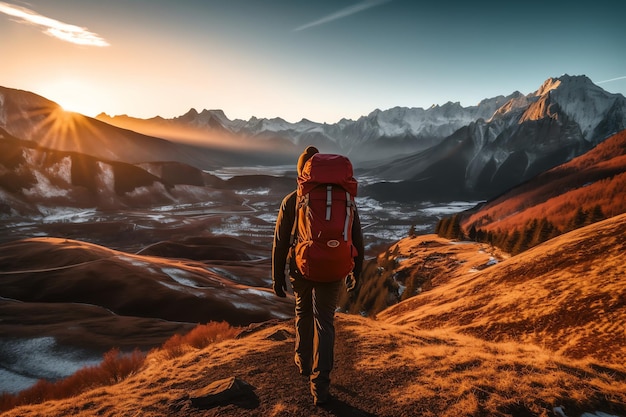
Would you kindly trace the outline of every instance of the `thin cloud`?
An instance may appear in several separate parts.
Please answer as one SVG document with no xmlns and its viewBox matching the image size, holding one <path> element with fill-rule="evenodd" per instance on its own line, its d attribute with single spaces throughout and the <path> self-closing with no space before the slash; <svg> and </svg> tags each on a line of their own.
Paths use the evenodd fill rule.
<svg viewBox="0 0 626 417">
<path fill-rule="evenodd" d="M 97 34 L 89 31 L 85 28 L 65 23 L 46 17 L 26 8 L 13 5 L 4 2 L 0 2 L 0 12 L 13 17 L 19 23 L 23 23 L 30 24 L 42 27 L 45 34 L 55 37 L 61 40 L 81 45 L 104 47 L 109 46 L 109 43 Z"/>
<path fill-rule="evenodd" d="M 313 27 L 325 24 L 329 22 L 347 17 L 360 12 L 383 4 L 393 0 L 364 0 L 359 3 L 349 7 L 344 8 L 322 18 L 312 22 L 305 24 L 293 30 L 296 31 L 300 31 L 312 28 Z"/>
<path fill-rule="evenodd" d="M 610 79 L 602 81 L 597 82 L 597 84 L 607 83 L 609 82 L 621 80 L 626 79 L 626 76 L 621 76 L 619 77 Z"/>
</svg>

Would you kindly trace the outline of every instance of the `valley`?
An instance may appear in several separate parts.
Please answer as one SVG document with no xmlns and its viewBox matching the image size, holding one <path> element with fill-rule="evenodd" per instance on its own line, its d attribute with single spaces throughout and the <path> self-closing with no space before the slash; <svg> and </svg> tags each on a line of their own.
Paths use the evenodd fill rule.
<svg viewBox="0 0 626 417">
<path fill-rule="evenodd" d="M 242 202 L 237 205 L 224 205 L 219 201 L 211 201 L 140 208 L 108 210 L 53 207 L 38 207 L 45 214 L 31 217 L 0 217 L 0 226 L 5 232 L 0 238 L 0 243 L 36 236 L 62 237 L 81 240 L 132 253 L 141 251 L 145 247 L 164 240 L 179 240 L 192 236 L 227 236 L 240 238 L 251 243 L 266 247 L 269 256 L 275 221 L 280 203 L 285 193 L 264 186 L 247 188 L 245 183 L 232 191 Z M 463 201 L 444 203 L 379 201 L 369 197 L 357 197 L 357 203 L 369 255 L 374 256 L 378 250 L 406 236 L 413 225 L 417 233 L 432 233 L 437 222 L 443 216 L 474 207 L 479 202 Z M 242 175 L 250 175 L 251 169 L 244 167 L 232 167 L 213 173 L 225 180 Z M 259 167 L 263 175 L 277 176 L 284 175 L 284 166 L 272 167 Z M 378 182 L 373 177 L 360 178 L 357 174 L 356 179 L 363 185 Z M 250 180 L 251 185 L 260 181 Z M 292 173 L 294 188 L 296 180 Z"/>
</svg>

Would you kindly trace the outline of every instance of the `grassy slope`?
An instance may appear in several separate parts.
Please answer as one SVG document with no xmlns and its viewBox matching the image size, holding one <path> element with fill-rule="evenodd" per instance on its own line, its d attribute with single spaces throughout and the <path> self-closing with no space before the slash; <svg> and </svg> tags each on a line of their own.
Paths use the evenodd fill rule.
<svg viewBox="0 0 626 417">
<path fill-rule="evenodd" d="M 436 246 L 437 254 L 453 249 L 459 265 L 450 276 L 437 278 L 431 290 L 380 313 L 377 320 L 342 314 L 337 315 L 338 334 L 332 392 L 337 399 L 328 410 L 313 407 L 305 380 L 298 376 L 293 361 L 293 321 L 273 322 L 256 332 L 200 350 L 191 350 L 182 357 L 167 360 L 161 352 L 151 353 L 145 370 L 114 386 L 96 389 L 71 399 L 24 407 L 8 412 L 5 416 L 62 416 L 66 415 L 103 416 L 135 415 L 150 416 L 328 416 L 332 415 L 427 416 L 498 416 L 555 415 L 553 409 L 560 405 L 570 417 L 598 410 L 626 417 L 626 344 L 624 340 L 626 313 L 623 253 L 626 242 L 626 214 L 556 238 L 525 253 L 479 271 L 475 265 L 484 263 L 483 247 L 473 244 Z M 255 386 L 260 405 L 248 410 L 232 404 L 206 410 L 194 409 L 188 395 L 216 380 L 234 375 Z M 411 248 L 435 237 L 427 236 L 399 242 L 408 259 Z M 480 262 L 474 261 L 472 254 L 480 255 Z"/>
</svg>

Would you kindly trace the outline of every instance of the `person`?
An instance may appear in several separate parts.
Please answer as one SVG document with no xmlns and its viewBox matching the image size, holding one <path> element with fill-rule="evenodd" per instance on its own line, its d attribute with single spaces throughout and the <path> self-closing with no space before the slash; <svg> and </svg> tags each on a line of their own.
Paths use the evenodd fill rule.
<svg viewBox="0 0 626 417">
<path fill-rule="evenodd" d="M 289 278 L 295 297 L 295 326 L 296 334 L 294 359 L 301 375 L 309 377 L 310 390 L 316 406 L 329 402 L 330 374 L 333 367 L 335 330 L 334 325 L 334 317 L 340 292 L 344 285 L 344 280 L 323 283 L 307 280 L 299 271 L 292 256 L 290 256 L 291 244 L 290 240 L 296 213 L 297 192 L 293 191 L 283 199 L 277 217 L 272 252 L 272 270 L 273 290 L 278 297 L 286 297 L 287 285 L 285 271 L 288 262 Z M 355 265 L 352 272 L 345 282 L 350 292 L 358 281 L 362 268 L 364 253 L 363 237 L 358 213 L 356 209 L 351 233 L 353 243 L 358 253 L 354 259 Z M 297 163 L 297 173 L 301 174 L 305 163 L 315 154 L 319 152 L 314 146 L 308 146 L 300 156 Z"/>
</svg>

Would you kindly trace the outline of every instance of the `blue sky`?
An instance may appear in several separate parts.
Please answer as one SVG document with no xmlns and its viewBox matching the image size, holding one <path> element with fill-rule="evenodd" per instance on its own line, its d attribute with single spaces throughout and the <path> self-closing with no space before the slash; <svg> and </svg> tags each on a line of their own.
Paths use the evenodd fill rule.
<svg viewBox="0 0 626 417">
<path fill-rule="evenodd" d="M 622 11 L 612 1 L 578 2 L 539 2 L 445 1 L 426 3 L 413 0 L 346 0 L 324 1 L 281 0 L 113 0 L 36 0 L 22 1 L 0 0 L 0 54 L 4 57 L 0 85 L 35 92 L 73 110 L 92 116 L 101 112 L 147 118 L 155 116 L 176 117 L 191 109 L 223 109 L 229 118 L 280 117 L 292 122 L 305 118 L 319 122 L 333 123 L 343 118 L 355 119 L 372 111 L 400 106 L 428 108 L 432 105 L 458 101 L 464 106 L 476 105 L 480 100 L 517 91 L 527 94 L 536 90 L 547 78 L 566 74 L 586 75 L 605 90 L 626 95 L 626 32 Z"/>
</svg>

